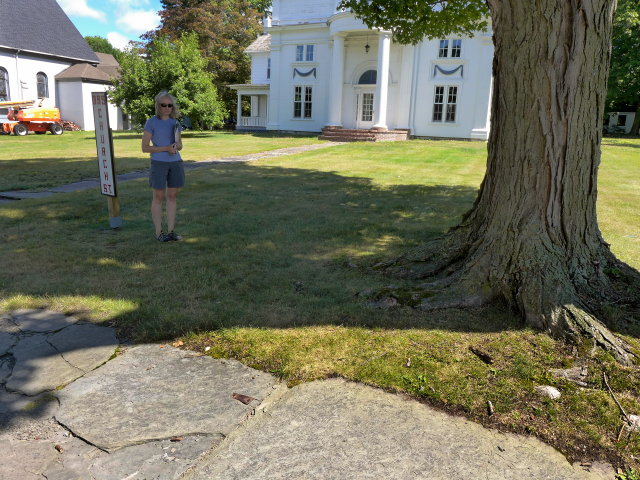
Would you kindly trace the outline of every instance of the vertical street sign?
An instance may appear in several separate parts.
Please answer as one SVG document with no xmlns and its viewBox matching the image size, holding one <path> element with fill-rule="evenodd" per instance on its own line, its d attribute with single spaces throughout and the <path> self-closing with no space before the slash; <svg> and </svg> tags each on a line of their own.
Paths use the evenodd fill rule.
<svg viewBox="0 0 640 480">
<path fill-rule="evenodd" d="M 96 138 L 97 155 L 99 167 L 100 189 L 101 194 L 108 197 L 108 204 L 111 228 L 118 228 L 122 226 L 122 219 L 120 215 L 120 211 L 119 200 L 117 194 L 117 184 L 114 160 L 113 142 L 112 133 L 109 123 L 107 96 L 105 92 L 91 92 L 92 100 Z"/>
</svg>

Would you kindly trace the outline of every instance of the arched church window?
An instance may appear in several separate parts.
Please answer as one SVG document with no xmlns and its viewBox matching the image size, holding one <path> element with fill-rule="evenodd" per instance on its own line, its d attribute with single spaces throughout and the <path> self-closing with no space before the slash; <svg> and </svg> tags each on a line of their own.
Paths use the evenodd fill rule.
<svg viewBox="0 0 640 480">
<path fill-rule="evenodd" d="M 375 85 L 377 81 L 377 71 L 375 70 L 368 70 L 361 75 L 358 84 L 363 85 Z"/>
<path fill-rule="evenodd" d="M 0 67 L 0 101 L 10 101 L 9 88 L 8 73 L 6 69 Z"/>
<path fill-rule="evenodd" d="M 48 83 L 47 75 L 40 71 L 37 75 L 37 94 L 38 98 L 49 98 Z"/>
</svg>

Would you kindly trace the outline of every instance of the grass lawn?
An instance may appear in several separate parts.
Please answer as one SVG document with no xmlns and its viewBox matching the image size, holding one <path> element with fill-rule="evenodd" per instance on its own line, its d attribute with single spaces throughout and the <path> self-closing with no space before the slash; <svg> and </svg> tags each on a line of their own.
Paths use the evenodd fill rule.
<svg viewBox="0 0 640 480">
<path fill-rule="evenodd" d="M 30 134 L 26 137 L 8 136 L 0 136 L 0 173 L 0 191 L 36 190 L 54 187 L 98 176 L 95 136 L 94 132 L 83 132 L 66 132 L 60 136 Z M 235 134 L 231 132 L 184 132 L 185 148 L 182 152 L 182 158 L 188 162 L 196 162 L 201 160 L 253 153 L 320 142 L 313 136 L 286 136 L 267 133 L 261 134 Z M 114 146 L 117 173 L 121 174 L 149 167 L 149 156 L 141 151 L 141 133 L 129 132 L 114 132 Z"/>
<path fill-rule="evenodd" d="M 400 143 L 352 144 L 243 164 L 220 164 L 187 173 L 187 186 L 178 196 L 178 231 L 185 241 L 165 244 L 155 241 L 149 212 L 151 195 L 144 179 L 119 184 L 124 228 L 117 232 L 109 229 L 105 196 L 89 191 L 0 205 L 0 312 L 23 307 L 44 307 L 74 314 L 90 321 L 115 326 L 121 335 L 139 342 L 183 340 L 188 347 L 218 356 L 234 357 L 249 365 L 275 373 L 291 384 L 337 375 L 393 391 L 405 391 L 424 402 L 501 430 L 537 435 L 575 460 L 607 458 L 617 466 L 638 466 L 640 433 L 617 439 L 622 424 L 618 409 L 602 382 L 603 371 L 627 413 L 640 415 L 640 369 L 620 367 L 604 352 L 590 358 L 582 347 L 578 350 L 522 326 L 522 321 L 500 306 L 471 310 L 456 309 L 426 313 L 405 308 L 387 311 L 369 310 L 354 295 L 362 290 L 384 286 L 390 281 L 366 268 L 376 261 L 387 259 L 446 231 L 472 206 L 485 168 L 486 147 L 483 143 L 416 141 Z M 599 215 L 602 232 L 620 258 L 640 269 L 638 252 L 640 189 L 640 140 L 605 140 L 600 175 Z M 576 366 L 580 356 L 589 365 L 588 388 L 579 388 L 550 374 L 550 369 Z M 635 324 L 617 323 L 611 327 L 640 348 L 640 321 Z M 559 400 L 543 399 L 533 389 L 540 384 L 557 386 L 564 394 Z M 494 363 L 488 366 L 468 350 L 472 345 L 493 355 Z M 493 403 L 496 414 L 487 415 L 487 400 Z"/>
</svg>

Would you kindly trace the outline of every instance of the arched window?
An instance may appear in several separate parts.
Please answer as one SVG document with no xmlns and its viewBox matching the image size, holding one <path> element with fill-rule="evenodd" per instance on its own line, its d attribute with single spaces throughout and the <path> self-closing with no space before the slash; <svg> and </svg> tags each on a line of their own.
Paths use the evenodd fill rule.
<svg viewBox="0 0 640 480">
<path fill-rule="evenodd" d="M 377 71 L 375 70 L 368 70 L 361 75 L 358 84 L 363 85 L 375 85 L 377 81 Z"/>
<path fill-rule="evenodd" d="M 9 85 L 8 72 L 4 68 L 0 67 L 0 101 L 9 101 L 10 99 Z"/>
<path fill-rule="evenodd" d="M 40 71 L 37 75 L 37 94 L 38 98 L 49 98 L 48 82 L 47 75 Z"/>
</svg>

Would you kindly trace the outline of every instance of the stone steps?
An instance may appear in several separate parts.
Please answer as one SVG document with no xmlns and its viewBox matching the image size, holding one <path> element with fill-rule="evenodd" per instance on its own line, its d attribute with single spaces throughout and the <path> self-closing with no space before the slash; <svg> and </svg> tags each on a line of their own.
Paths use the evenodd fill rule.
<svg viewBox="0 0 640 480">
<path fill-rule="evenodd" d="M 392 141 L 403 141 L 409 139 L 409 131 L 405 129 L 400 129 L 392 131 L 387 131 L 376 129 L 365 130 L 351 129 L 346 129 L 338 127 L 324 127 L 321 134 L 317 139 L 340 142 L 356 142 L 360 141 L 369 142 Z"/>
</svg>

